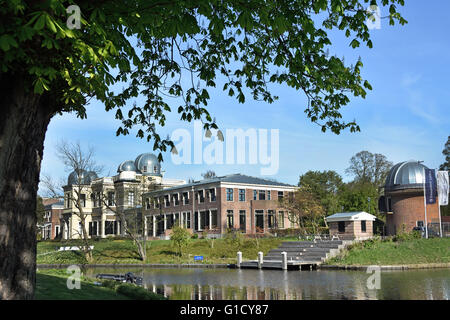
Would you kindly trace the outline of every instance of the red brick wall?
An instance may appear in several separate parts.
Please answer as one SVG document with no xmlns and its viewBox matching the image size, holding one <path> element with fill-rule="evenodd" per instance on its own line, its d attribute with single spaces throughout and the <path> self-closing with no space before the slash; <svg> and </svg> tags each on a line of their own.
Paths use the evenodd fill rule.
<svg viewBox="0 0 450 320">
<path fill-rule="evenodd" d="M 404 225 L 406 231 L 411 231 L 416 225 L 417 221 L 425 221 L 424 200 L 423 191 L 415 192 L 400 192 L 388 194 L 386 195 L 391 197 L 392 207 L 392 214 L 387 214 L 386 219 L 386 231 L 388 235 L 394 235 L 402 229 L 402 225 Z M 433 204 L 427 204 L 427 219 L 428 223 L 439 222 L 438 206 L 437 203 Z"/>
</svg>

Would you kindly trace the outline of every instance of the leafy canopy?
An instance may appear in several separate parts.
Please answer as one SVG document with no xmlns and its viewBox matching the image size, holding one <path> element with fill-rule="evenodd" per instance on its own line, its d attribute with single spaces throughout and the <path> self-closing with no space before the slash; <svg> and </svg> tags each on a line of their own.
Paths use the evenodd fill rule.
<svg viewBox="0 0 450 320">
<path fill-rule="evenodd" d="M 342 59 L 326 54 L 332 42 L 327 33 L 333 29 L 341 30 L 349 39 L 349 43 L 354 49 L 362 43 L 372 48 L 369 30 L 365 23 L 370 14 L 365 10 L 370 5 L 389 6 L 389 24 L 406 22 L 397 11 L 397 5 L 404 5 L 404 0 L 318 0 L 314 1 L 282 0 L 211 0 L 125 0 L 97 1 L 48 0 L 40 1 L 0 0 L 0 72 L 22 79 L 30 93 L 49 96 L 57 112 L 76 112 L 81 119 L 86 117 L 85 106 L 93 97 L 104 103 L 106 110 L 114 110 L 116 118 L 123 121 L 116 134 L 129 134 L 130 128 L 138 127 L 137 136 L 154 140 L 154 150 L 165 151 L 174 144 L 168 139 L 162 139 L 157 132 L 157 126 L 164 126 L 167 113 L 175 107 L 182 120 L 202 119 L 205 129 L 218 127 L 206 108 L 210 97 L 207 88 L 216 87 L 218 79 L 223 79 L 223 90 L 243 104 L 248 93 L 255 99 L 271 103 L 277 98 L 268 89 L 270 83 L 285 84 L 305 94 L 309 101 L 304 107 L 307 117 L 324 131 L 328 129 L 337 134 L 348 127 L 352 132 L 360 130 L 355 121 L 348 122 L 342 119 L 340 108 L 348 104 L 350 95 L 364 97 L 371 86 L 360 74 L 362 63 L 359 59 L 354 66 L 347 66 Z M 68 17 L 67 6 L 77 4 L 81 11 L 81 28 L 72 30 L 66 24 Z M 177 98 L 178 106 L 170 106 L 167 97 Z M 143 103 L 137 104 L 138 95 L 145 98 Z M 128 112 L 122 112 L 130 106 Z"/>
</svg>

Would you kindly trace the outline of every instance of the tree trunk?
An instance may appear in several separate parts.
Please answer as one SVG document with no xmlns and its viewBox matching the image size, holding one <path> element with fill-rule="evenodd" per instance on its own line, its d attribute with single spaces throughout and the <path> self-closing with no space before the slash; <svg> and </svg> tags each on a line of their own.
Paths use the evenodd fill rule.
<svg viewBox="0 0 450 320">
<path fill-rule="evenodd" d="M 36 198 L 39 180 L 40 167 L 46 130 L 53 112 L 45 101 L 50 101 L 43 96 L 39 96 L 27 91 L 27 85 L 20 81 L 21 77 L 14 77 L 3 73 L 0 77 L 0 87 L 2 91 L 0 110 L 0 249 L 0 299 L 33 299 L 34 295 L 36 271 Z"/>
</svg>

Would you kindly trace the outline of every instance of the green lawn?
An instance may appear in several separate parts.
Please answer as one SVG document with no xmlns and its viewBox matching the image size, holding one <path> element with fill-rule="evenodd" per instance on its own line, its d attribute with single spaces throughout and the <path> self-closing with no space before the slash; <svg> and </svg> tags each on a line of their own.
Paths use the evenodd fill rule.
<svg viewBox="0 0 450 320">
<path fill-rule="evenodd" d="M 170 240 L 156 240 L 148 241 L 147 260 L 145 263 L 161 263 L 165 264 L 180 263 L 199 263 L 198 261 L 194 261 L 194 256 L 199 255 L 204 257 L 204 261 L 200 263 L 210 264 L 217 263 L 236 263 L 236 251 L 242 251 L 244 259 L 256 259 L 258 251 L 262 251 L 265 254 L 271 249 L 279 246 L 282 241 L 290 240 L 287 238 L 264 238 L 257 241 L 254 239 L 246 239 L 239 245 L 224 239 L 218 239 L 213 241 L 200 239 L 191 239 L 189 245 L 183 251 L 183 257 L 178 257 L 176 249 Z M 105 264 L 134 263 L 143 263 L 139 259 L 137 252 L 136 247 L 131 240 L 123 240 L 103 239 L 90 243 L 94 246 L 92 263 Z M 56 247 L 65 246 L 71 246 L 75 245 L 79 242 L 73 240 L 68 242 L 44 241 L 39 242 L 37 249 L 38 253 L 37 260 L 37 264 L 76 264 L 85 263 L 83 256 L 80 252 L 55 252 Z"/>
<path fill-rule="evenodd" d="M 367 241 L 353 245 L 340 256 L 329 260 L 326 264 L 339 265 L 390 265 L 413 264 L 440 263 L 450 263 L 450 238 L 433 238 L 431 239 L 412 239 L 395 242 L 391 240 L 381 241 L 382 240 Z"/>
<path fill-rule="evenodd" d="M 67 289 L 67 280 L 68 274 L 64 274 L 66 270 L 38 270 L 36 277 L 36 284 L 35 299 L 40 300 L 125 300 L 130 299 L 127 296 L 117 293 L 112 289 L 100 286 L 94 285 L 92 281 L 82 278 L 80 289 Z"/>
</svg>

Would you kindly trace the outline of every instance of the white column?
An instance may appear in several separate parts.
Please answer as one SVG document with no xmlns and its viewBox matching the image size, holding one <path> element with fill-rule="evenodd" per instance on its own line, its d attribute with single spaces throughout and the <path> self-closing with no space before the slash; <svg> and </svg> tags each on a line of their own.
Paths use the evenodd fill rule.
<svg viewBox="0 0 450 320">
<path fill-rule="evenodd" d="M 258 269 L 262 269 L 263 259 L 263 252 L 259 251 L 261 252 L 258 252 Z"/>
<path fill-rule="evenodd" d="M 164 231 L 165 231 L 167 227 L 167 223 L 166 214 L 164 214 Z"/>
<path fill-rule="evenodd" d="M 237 254 L 237 268 L 240 268 L 242 261 L 242 252 L 238 251 Z"/>
<path fill-rule="evenodd" d="M 207 210 L 209 211 L 209 228 L 211 231 L 212 227 L 212 214 L 211 210 Z"/>
<path fill-rule="evenodd" d="M 106 237 L 105 234 L 105 219 L 102 215 L 101 219 L 100 224 L 101 231 L 100 229 L 101 233 L 101 238 L 105 238 Z"/>
<path fill-rule="evenodd" d="M 153 228 L 153 237 L 156 237 L 156 218 L 153 214 L 152 218 Z"/>
<path fill-rule="evenodd" d="M 144 235 L 146 238 L 148 233 L 147 222 L 147 216 L 144 216 Z"/>
<path fill-rule="evenodd" d="M 198 223 L 198 230 L 201 230 L 201 219 L 200 210 L 197 211 Z"/>
<path fill-rule="evenodd" d="M 283 252 L 281 253 L 282 257 L 282 268 L 283 270 L 287 270 L 287 253 L 285 252 Z"/>
</svg>

